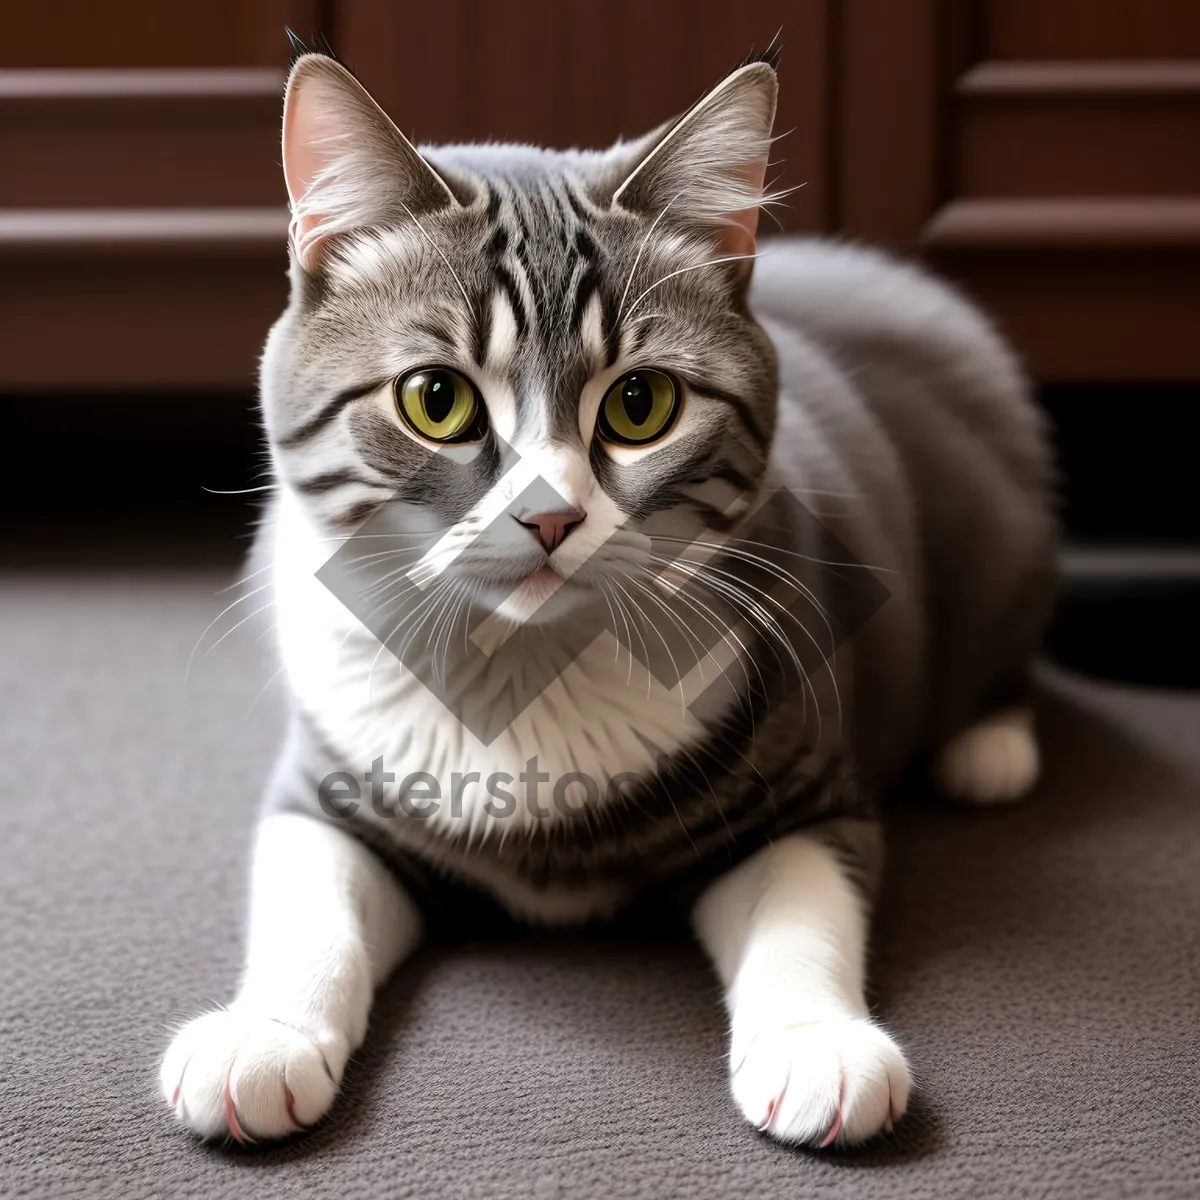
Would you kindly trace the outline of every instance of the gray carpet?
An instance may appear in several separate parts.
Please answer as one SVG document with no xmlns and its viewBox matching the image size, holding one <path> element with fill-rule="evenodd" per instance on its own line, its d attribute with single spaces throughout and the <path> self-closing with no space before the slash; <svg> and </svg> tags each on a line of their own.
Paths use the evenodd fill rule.
<svg viewBox="0 0 1200 1200">
<path fill-rule="evenodd" d="M 146 571 L 125 576 L 10 574 L 0 587 L 0 754 L 5 778 L 0 813 L 0 1195 L 219 1197 L 657 1197 L 1189 1197 L 1200 1196 L 1200 699 L 1121 691 L 1051 675 L 1043 708 L 1049 770 L 1037 797 L 1021 808 L 987 814 L 912 803 L 893 814 L 891 867 L 873 967 L 877 1003 L 911 1054 L 920 1085 L 909 1117 L 889 1139 L 860 1152 L 813 1155 L 775 1146 L 739 1123 L 726 1094 L 718 991 L 691 944 L 663 937 L 486 941 L 430 948 L 382 992 L 370 1033 L 333 1115 L 306 1138 L 267 1151 L 202 1147 L 173 1125 L 155 1090 L 156 1061 L 171 1024 L 230 994 L 238 969 L 247 839 L 277 720 L 253 638 L 238 629 L 183 676 L 192 644 L 221 606 L 214 573 Z"/>
</svg>

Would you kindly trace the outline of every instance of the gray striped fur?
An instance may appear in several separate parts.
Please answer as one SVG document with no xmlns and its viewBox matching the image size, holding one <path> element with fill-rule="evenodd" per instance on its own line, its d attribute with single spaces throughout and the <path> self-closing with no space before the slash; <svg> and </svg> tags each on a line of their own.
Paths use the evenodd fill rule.
<svg viewBox="0 0 1200 1200">
<path fill-rule="evenodd" d="M 599 487 L 635 530 L 684 516 L 784 557 L 819 614 L 839 622 L 858 570 L 887 588 L 886 601 L 810 682 L 768 703 L 754 692 L 753 673 L 779 651 L 768 629 L 753 629 L 728 701 L 702 741 L 668 750 L 626 800 L 578 821 L 547 821 L 518 837 L 457 837 L 430 823 L 361 809 L 351 820 L 414 881 L 448 879 L 485 888 L 503 875 L 532 891 L 609 886 L 615 904 L 725 868 L 781 832 L 820 825 L 865 890 L 873 877 L 872 821 L 879 792 L 922 755 L 1022 689 L 1053 595 L 1052 473 L 1044 434 L 1016 364 L 984 320 L 957 296 L 917 271 L 851 247 L 778 239 L 755 264 L 721 261 L 722 215 L 761 198 L 739 192 L 740 169 L 766 151 L 774 102 L 774 73 L 763 63 L 748 66 L 717 102 L 642 140 L 603 152 L 557 152 L 522 146 L 450 146 L 414 151 L 327 60 L 305 60 L 358 133 L 297 220 L 290 307 L 272 332 L 263 364 L 263 411 L 278 479 L 334 548 L 393 497 L 446 527 L 464 519 L 506 472 L 506 448 L 491 437 L 467 467 L 453 466 L 403 434 L 368 398 L 397 374 L 398 365 L 449 362 L 503 381 L 516 400 L 515 431 L 586 455 Z M 623 463 L 579 438 L 580 393 L 619 357 L 671 370 L 710 418 L 663 451 Z M 317 812 L 316 789 L 328 772 L 368 770 L 297 700 L 289 740 L 271 789 L 271 805 Z M 770 486 L 787 489 L 817 518 L 831 540 L 816 542 L 810 526 L 765 522 L 737 505 Z M 265 523 L 259 555 L 277 554 L 276 512 Z M 801 653 L 820 641 L 818 620 L 793 636 Z M 721 569 L 749 576 L 747 560 L 729 555 Z M 859 565 L 829 557 L 832 544 Z M 598 557 L 591 571 L 616 570 Z"/>
</svg>

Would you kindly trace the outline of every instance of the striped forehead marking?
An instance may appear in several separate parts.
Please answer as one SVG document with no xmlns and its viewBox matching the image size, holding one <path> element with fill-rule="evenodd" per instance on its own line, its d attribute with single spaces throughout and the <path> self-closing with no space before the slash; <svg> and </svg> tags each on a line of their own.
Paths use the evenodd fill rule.
<svg viewBox="0 0 1200 1200">
<path fill-rule="evenodd" d="M 594 220 L 568 180 L 545 181 L 536 190 L 519 190 L 499 180 L 484 180 L 489 227 L 485 242 L 485 253 L 494 285 L 489 302 L 482 306 L 475 342 L 479 355 L 497 347 L 494 325 L 498 306 L 493 293 L 501 292 L 511 315 L 511 326 L 518 348 L 537 337 L 548 353 L 562 352 L 562 345 L 551 345 L 565 335 L 577 345 L 583 339 L 585 321 L 599 321 L 598 339 L 603 343 L 603 352 L 594 356 L 609 366 L 620 350 L 614 310 L 602 285 L 603 254 L 593 234 Z M 588 329 L 588 344 L 597 339 L 595 326 Z"/>
</svg>

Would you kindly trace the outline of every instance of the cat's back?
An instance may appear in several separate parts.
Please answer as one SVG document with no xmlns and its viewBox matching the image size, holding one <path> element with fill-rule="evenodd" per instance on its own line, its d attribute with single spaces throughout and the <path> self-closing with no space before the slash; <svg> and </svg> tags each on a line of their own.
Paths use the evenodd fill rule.
<svg viewBox="0 0 1200 1200">
<path fill-rule="evenodd" d="M 785 403 L 793 382 L 801 379 L 808 364 L 802 360 L 814 347 L 831 360 L 880 422 L 903 443 L 913 430 L 934 437 L 947 416 L 973 430 L 984 449 L 1036 491 L 1049 481 L 1051 470 L 1044 422 L 1029 397 L 1027 382 L 1015 356 L 984 315 L 960 293 L 918 267 L 862 246 L 814 238 L 777 238 L 764 242 L 751 293 L 751 307 L 772 333 L 778 349 Z M 921 396 L 917 404 L 908 399 L 914 391 Z M 906 397 L 901 407 L 893 403 L 897 396 Z"/>
<path fill-rule="evenodd" d="M 758 313 L 799 322 L 812 334 L 833 340 L 883 337 L 908 339 L 934 353 L 945 344 L 944 336 L 980 338 L 988 327 L 983 317 L 949 286 L 912 263 L 901 261 L 879 250 L 849 242 L 813 237 L 776 237 L 763 240 L 752 287 L 752 305 Z M 993 334 L 998 354 L 1010 357 Z"/>
<path fill-rule="evenodd" d="M 953 289 L 917 268 L 864 248 L 813 239 L 783 238 L 767 242 L 756 269 L 749 303 L 777 347 L 780 372 L 780 418 L 773 459 L 780 482 L 801 494 L 814 487 L 838 489 L 843 516 L 836 529 L 865 561 L 892 565 L 906 586 L 887 607 L 892 629 L 869 656 L 899 677 L 900 646 L 924 646 L 914 663 L 930 701 L 930 726 L 936 736 L 963 724 L 986 696 L 1001 694 L 1010 663 L 1027 663 L 1053 596 L 1055 534 L 1053 461 L 1048 433 L 1016 358 L 984 315 Z M 872 678 L 863 689 L 870 696 L 887 689 L 887 678 Z"/>
</svg>

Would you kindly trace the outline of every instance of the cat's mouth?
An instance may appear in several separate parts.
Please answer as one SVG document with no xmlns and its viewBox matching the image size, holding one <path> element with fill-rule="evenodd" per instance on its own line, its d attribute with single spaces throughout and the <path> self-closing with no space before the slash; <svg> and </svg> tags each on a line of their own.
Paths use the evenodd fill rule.
<svg viewBox="0 0 1200 1200">
<path fill-rule="evenodd" d="M 522 581 L 521 588 L 527 598 L 537 604 L 544 603 L 561 588 L 569 583 L 568 579 L 547 563 L 531 573 Z"/>
<path fill-rule="evenodd" d="M 515 585 L 498 610 L 500 614 L 519 623 L 538 622 L 563 616 L 562 604 L 568 593 L 583 593 L 587 591 L 548 564 L 544 564 L 528 574 Z"/>
</svg>

